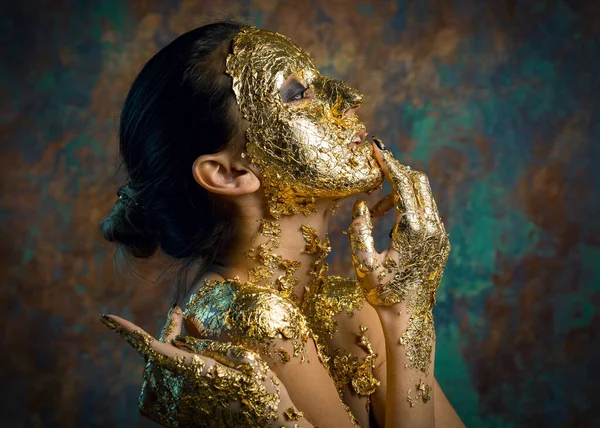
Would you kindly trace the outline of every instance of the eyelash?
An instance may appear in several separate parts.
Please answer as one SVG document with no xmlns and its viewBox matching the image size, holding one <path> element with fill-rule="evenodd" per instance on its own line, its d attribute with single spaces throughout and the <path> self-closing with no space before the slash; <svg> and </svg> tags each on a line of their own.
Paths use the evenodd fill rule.
<svg viewBox="0 0 600 428">
<path fill-rule="evenodd" d="M 293 96 L 289 99 L 289 102 L 296 102 L 305 99 L 305 95 L 309 88 L 307 87 L 300 92 L 300 93 Z M 299 97 L 301 98 L 298 98 Z"/>
</svg>

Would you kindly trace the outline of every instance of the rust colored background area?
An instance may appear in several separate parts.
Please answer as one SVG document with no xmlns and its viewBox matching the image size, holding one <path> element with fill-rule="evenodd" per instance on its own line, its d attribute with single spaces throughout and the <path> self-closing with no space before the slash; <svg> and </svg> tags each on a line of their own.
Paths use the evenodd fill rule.
<svg viewBox="0 0 600 428">
<path fill-rule="evenodd" d="M 117 272 L 113 263 L 113 247 L 100 239 L 96 225 L 114 204 L 116 188 L 127 180 L 118 172 L 117 126 L 121 105 L 137 72 L 155 52 L 182 32 L 213 20 L 233 18 L 286 34 L 311 53 L 323 74 L 343 79 L 367 95 L 359 114 L 373 134 L 380 136 L 403 162 L 428 174 L 453 246 L 436 307 L 437 352 L 436 376 L 462 418 L 470 427 L 600 427 L 599 345 L 600 257 L 600 39 L 598 2 L 581 0 L 507 1 L 456 0 L 290 1 L 263 0 L 21 1 L 3 5 L 0 111 L 2 209 L 1 308 L 3 339 L 1 426 L 151 426 L 139 417 L 135 403 L 141 382 L 142 360 L 96 320 L 100 311 L 120 314 L 155 332 L 162 323 L 175 292 L 167 277 L 153 281 L 166 265 L 158 260 L 138 266 L 138 278 Z M 349 202 L 342 205 L 333 232 L 332 270 L 340 274 L 351 271 L 342 232 L 349 220 Z M 386 242 L 392 219 L 384 219 L 376 227 L 380 243 Z"/>
</svg>

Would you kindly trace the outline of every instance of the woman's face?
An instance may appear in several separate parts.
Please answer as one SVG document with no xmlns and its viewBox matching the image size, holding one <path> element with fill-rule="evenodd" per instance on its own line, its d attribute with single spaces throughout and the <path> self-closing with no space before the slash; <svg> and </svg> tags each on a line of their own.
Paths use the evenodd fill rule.
<svg viewBox="0 0 600 428">
<path fill-rule="evenodd" d="M 234 53 L 227 58 L 227 72 L 233 77 L 233 88 L 242 114 L 250 123 L 247 133 L 247 151 L 252 161 L 261 172 L 262 181 L 272 214 L 276 217 L 302 212 L 307 214 L 313 211 L 316 198 L 338 199 L 371 190 L 381 184 L 383 178 L 370 144 L 365 142 L 365 128 L 353 111 L 362 104 L 362 95 L 342 82 L 322 76 L 315 67 L 308 53 L 296 46 L 287 37 L 247 26 L 240 32 L 234 41 Z"/>
</svg>

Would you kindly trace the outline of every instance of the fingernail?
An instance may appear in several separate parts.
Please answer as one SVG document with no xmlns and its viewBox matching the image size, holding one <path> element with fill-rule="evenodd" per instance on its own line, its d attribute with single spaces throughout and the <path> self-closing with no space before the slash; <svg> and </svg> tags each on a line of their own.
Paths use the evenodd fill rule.
<svg viewBox="0 0 600 428">
<path fill-rule="evenodd" d="M 100 314 L 99 316 L 99 320 L 108 328 L 113 331 L 119 334 L 122 334 L 122 329 L 120 325 L 115 322 L 115 321 L 108 317 L 104 314 Z"/>
<path fill-rule="evenodd" d="M 383 142 L 378 138 L 374 136 L 373 135 L 373 140 L 374 142 L 381 151 L 386 151 L 387 149 Z"/>
<path fill-rule="evenodd" d="M 172 318 L 173 315 L 177 315 L 178 316 L 182 315 L 182 311 L 181 310 L 178 306 L 175 306 L 169 309 L 168 316 L 170 318 Z"/>
<path fill-rule="evenodd" d="M 171 317 L 173 313 L 175 313 L 179 314 L 181 312 L 181 308 L 180 310 L 177 305 L 177 301 L 174 302 L 168 312 L 168 317 Z"/>
<path fill-rule="evenodd" d="M 369 212 L 369 208 L 364 200 L 357 200 L 354 205 L 353 207 L 352 214 L 352 218 L 354 219 L 359 216 L 363 216 L 367 214 Z"/>
</svg>

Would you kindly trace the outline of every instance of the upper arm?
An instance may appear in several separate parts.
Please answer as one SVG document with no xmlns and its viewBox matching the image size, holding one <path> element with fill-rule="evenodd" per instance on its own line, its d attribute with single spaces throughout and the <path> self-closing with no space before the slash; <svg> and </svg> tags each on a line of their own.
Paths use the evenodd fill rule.
<svg viewBox="0 0 600 428">
<path fill-rule="evenodd" d="M 358 394 L 348 378 L 342 389 L 344 402 L 348 405 L 362 426 L 369 426 L 369 420 L 374 419 L 378 426 L 383 427 L 385 422 L 386 376 L 386 366 L 385 341 L 380 321 L 374 309 L 369 305 L 365 304 L 360 310 L 356 310 L 352 317 L 344 312 L 339 313 L 336 318 L 338 328 L 331 341 L 330 348 L 339 350 L 337 355 L 341 357 L 352 356 L 360 363 L 364 364 L 370 352 L 361 343 L 361 327 L 368 327 L 364 334 L 367 338 L 373 352 L 377 354 L 372 375 L 380 384 L 370 396 Z M 359 373 L 358 377 L 364 377 L 366 373 Z M 373 413 L 371 418 L 369 412 Z"/>
</svg>

